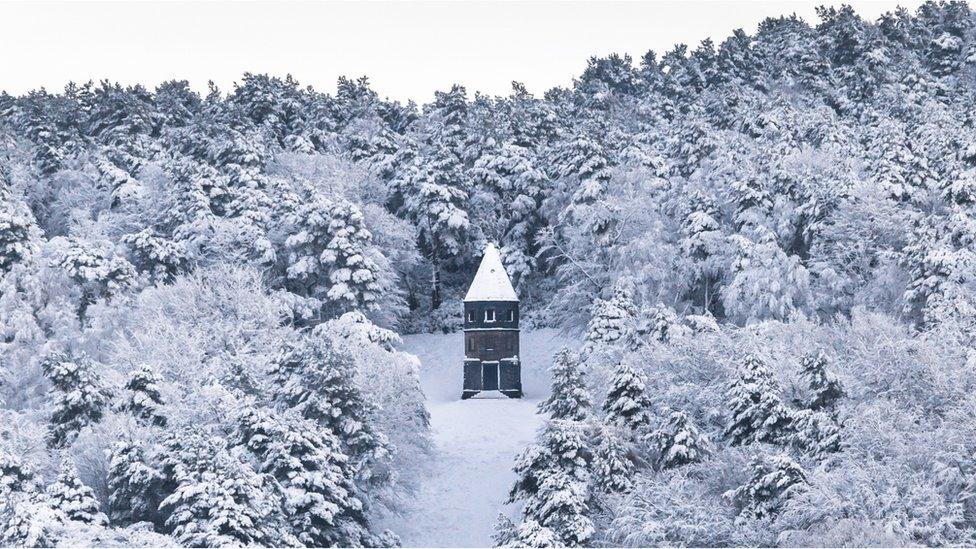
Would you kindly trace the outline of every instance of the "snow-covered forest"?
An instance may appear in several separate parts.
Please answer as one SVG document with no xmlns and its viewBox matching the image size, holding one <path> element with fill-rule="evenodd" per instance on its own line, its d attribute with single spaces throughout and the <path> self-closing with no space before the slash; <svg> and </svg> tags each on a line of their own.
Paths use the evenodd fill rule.
<svg viewBox="0 0 976 549">
<path fill-rule="evenodd" d="M 645 55 L 592 57 L 571 86 L 534 95 L 516 81 L 506 97 L 491 97 L 454 85 L 423 105 L 381 99 L 365 78 L 343 78 L 329 95 L 290 78 L 246 73 L 233 88 L 197 93 L 181 80 L 149 88 L 102 82 L 0 97 L 0 546 L 396 546 L 402 538 L 384 526 L 410 511 L 439 457 L 421 376 L 426 365 L 404 349 L 403 336 L 436 338 L 461 350 L 461 300 L 487 242 L 496 242 L 521 299 L 522 328 L 564 333 L 558 348 L 528 350 L 550 362 L 551 391 L 539 395 L 540 430 L 503 468 L 513 472 L 509 499 L 493 528 L 499 546 L 933 546 L 976 545 L 976 15 L 963 1 L 937 2 L 867 21 L 847 7 L 821 9 L 816 23 L 788 16 L 762 21 L 756 32 Z M 460 382 L 461 361 L 440 385 Z"/>
</svg>

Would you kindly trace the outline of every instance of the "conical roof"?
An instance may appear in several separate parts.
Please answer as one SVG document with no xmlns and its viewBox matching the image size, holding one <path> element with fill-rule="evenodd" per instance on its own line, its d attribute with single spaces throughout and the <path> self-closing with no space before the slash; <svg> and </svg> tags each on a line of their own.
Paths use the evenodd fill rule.
<svg viewBox="0 0 976 549">
<path fill-rule="evenodd" d="M 494 244 L 489 243 L 485 248 L 482 260 L 474 279 L 464 299 L 465 302 L 484 301 L 519 301 L 514 289 L 501 260 L 500 255 Z"/>
</svg>

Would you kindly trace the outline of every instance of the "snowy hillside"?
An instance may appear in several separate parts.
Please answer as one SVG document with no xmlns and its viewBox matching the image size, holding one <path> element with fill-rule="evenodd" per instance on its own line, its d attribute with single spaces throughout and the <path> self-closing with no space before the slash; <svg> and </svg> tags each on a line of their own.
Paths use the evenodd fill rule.
<svg viewBox="0 0 976 549">
<path fill-rule="evenodd" d="M 531 442 L 543 420 L 536 413 L 536 404 L 548 394 L 549 386 L 547 370 L 556 351 L 563 346 L 577 347 L 580 342 L 561 336 L 556 330 L 546 329 L 522 333 L 524 399 L 514 400 L 503 397 L 460 400 L 463 353 L 461 334 L 428 334 L 405 337 L 403 348 L 421 359 L 421 379 L 428 401 L 436 450 L 427 479 L 423 480 L 414 507 L 385 526 L 399 534 L 405 547 L 474 547 L 491 545 L 491 529 L 515 478 L 511 470 L 515 455 Z"/>
</svg>

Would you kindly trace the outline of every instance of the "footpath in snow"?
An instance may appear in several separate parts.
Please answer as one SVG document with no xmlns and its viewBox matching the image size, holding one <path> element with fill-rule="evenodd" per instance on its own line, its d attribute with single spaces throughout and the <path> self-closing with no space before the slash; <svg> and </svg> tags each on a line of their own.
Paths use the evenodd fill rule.
<svg viewBox="0 0 976 549">
<path fill-rule="evenodd" d="M 403 349 L 418 356 L 421 361 L 421 380 L 427 397 L 436 449 L 428 478 L 422 480 L 413 507 L 386 525 L 398 534 L 406 547 L 491 547 L 492 527 L 500 511 L 509 511 L 504 504 L 514 479 L 512 467 L 516 454 L 532 441 L 543 419 L 535 413 L 537 404 L 549 391 L 548 368 L 556 351 L 563 346 L 576 347 L 576 342 L 559 335 L 556 330 L 522 331 L 521 343 L 524 399 L 509 399 L 497 393 L 498 398 L 476 398 L 460 401 L 463 353 L 461 334 L 428 334 L 405 337 Z"/>
</svg>

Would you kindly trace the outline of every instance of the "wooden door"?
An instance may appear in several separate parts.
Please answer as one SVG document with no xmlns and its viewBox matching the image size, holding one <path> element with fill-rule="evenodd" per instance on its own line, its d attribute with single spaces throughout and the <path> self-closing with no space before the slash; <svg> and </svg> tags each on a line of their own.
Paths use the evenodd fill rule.
<svg viewBox="0 0 976 549">
<path fill-rule="evenodd" d="M 482 379 L 482 389 L 486 391 L 499 389 L 499 377 L 498 379 L 499 370 L 497 362 L 483 362 Z"/>
</svg>

